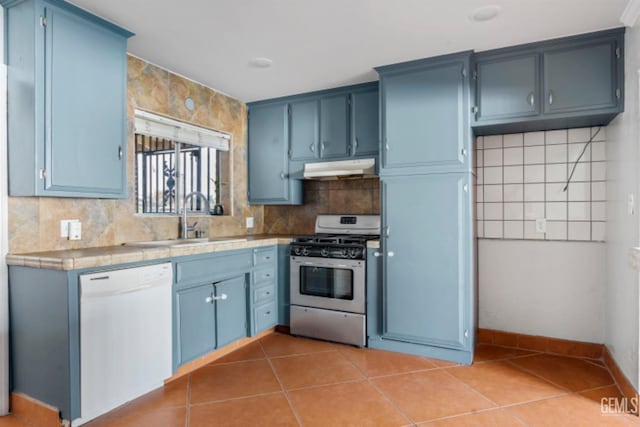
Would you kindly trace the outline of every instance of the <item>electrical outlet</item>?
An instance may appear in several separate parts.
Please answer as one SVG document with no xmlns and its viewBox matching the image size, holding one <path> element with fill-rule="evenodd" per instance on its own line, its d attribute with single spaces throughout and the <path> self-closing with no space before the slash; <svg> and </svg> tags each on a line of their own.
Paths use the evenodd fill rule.
<svg viewBox="0 0 640 427">
<path fill-rule="evenodd" d="M 252 217 L 247 217 L 246 220 L 246 228 L 253 228 L 254 226 L 254 218 Z"/>
<path fill-rule="evenodd" d="M 76 219 L 72 219 L 70 220 L 60 220 L 60 237 L 64 238 L 68 238 L 69 236 L 69 224 L 73 222 L 80 222 L 80 220 Z"/>
<path fill-rule="evenodd" d="M 546 219 L 544 218 L 538 218 L 540 219 L 536 219 L 536 232 L 539 233 L 546 233 Z"/>
</svg>

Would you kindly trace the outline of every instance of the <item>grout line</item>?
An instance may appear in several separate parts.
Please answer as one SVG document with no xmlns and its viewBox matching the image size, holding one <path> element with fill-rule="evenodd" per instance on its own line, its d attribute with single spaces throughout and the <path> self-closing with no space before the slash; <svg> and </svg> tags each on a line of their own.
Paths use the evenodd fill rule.
<svg viewBox="0 0 640 427">
<path fill-rule="evenodd" d="M 561 389 L 567 391 L 563 394 L 569 393 L 572 393 L 572 391 L 566 387 L 560 385 L 548 379 L 537 373 L 526 368 L 520 366 L 510 361 L 505 362 L 511 365 L 515 368 L 521 371 L 529 374 L 548 383 Z M 535 355 L 530 355 L 533 356 Z"/>
<path fill-rule="evenodd" d="M 416 422 L 409 416 L 388 396 L 374 383 L 372 382 L 371 377 L 348 357 L 343 353 L 343 357 L 362 374 L 367 382 L 386 400 L 404 417 L 409 421 L 411 425 L 415 426 Z"/>
<path fill-rule="evenodd" d="M 337 349 L 331 349 L 327 350 L 321 350 L 313 352 L 298 353 L 288 354 L 287 355 L 269 356 L 267 355 L 266 359 L 279 359 L 295 357 L 303 356 L 307 356 L 315 354 L 324 353 L 328 353 L 338 351 Z"/>
<path fill-rule="evenodd" d="M 271 360 L 267 357 L 267 361 L 273 373 L 281 388 L 283 394 L 288 403 L 291 410 L 294 415 L 299 426 L 303 427 L 303 423 L 301 418 L 293 404 L 289 396 L 288 392 L 285 388 Z M 264 353 L 267 353 L 262 344 L 260 340 L 258 342 L 262 348 Z"/>
<path fill-rule="evenodd" d="M 204 406 L 209 404 L 230 402 L 259 397 L 264 396 L 276 395 L 281 393 L 281 391 L 275 391 L 273 392 L 269 392 L 259 393 L 248 395 L 233 397 L 222 399 L 211 400 L 195 403 L 193 403 L 189 406 L 195 407 Z"/>
</svg>

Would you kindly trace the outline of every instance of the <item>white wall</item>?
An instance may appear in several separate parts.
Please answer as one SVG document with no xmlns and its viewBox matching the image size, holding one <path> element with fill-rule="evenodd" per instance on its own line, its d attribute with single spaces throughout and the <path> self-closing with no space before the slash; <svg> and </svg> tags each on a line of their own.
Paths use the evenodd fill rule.
<svg viewBox="0 0 640 427">
<path fill-rule="evenodd" d="M 607 213 L 608 218 L 607 233 L 607 279 L 608 285 L 606 305 L 606 323 L 605 342 L 622 371 L 637 389 L 638 385 L 638 346 L 639 300 L 638 289 L 639 283 L 638 272 L 631 268 L 628 261 L 628 249 L 639 245 L 639 224 L 637 203 L 639 183 L 638 171 L 640 160 L 638 147 L 640 130 L 638 83 L 640 64 L 640 24 L 636 24 L 633 28 L 627 28 L 625 39 L 625 112 L 617 117 L 607 128 L 607 145 L 608 173 L 607 192 L 608 196 Z M 635 214 L 628 213 L 627 198 L 630 194 L 636 199 Z"/>
<path fill-rule="evenodd" d="M 605 293 L 605 261 L 606 247 L 604 243 L 587 242 L 496 240 L 480 239 L 478 244 L 479 294 L 479 326 L 483 328 L 581 341 L 604 343 Z"/>
</svg>

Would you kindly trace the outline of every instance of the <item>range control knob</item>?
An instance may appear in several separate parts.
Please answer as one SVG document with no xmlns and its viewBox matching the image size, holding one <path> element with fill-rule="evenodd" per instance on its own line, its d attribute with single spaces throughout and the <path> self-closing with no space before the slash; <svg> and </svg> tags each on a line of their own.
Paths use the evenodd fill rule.
<svg viewBox="0 0 640 427">
<path fill-rule="evenodd" d="M 358 257 L 359 255 L 359 249 L 355 248 L 350 248 L 349 251 L 349 257 L 353 259 Z"/>
<path fill-rule="evenodd" d="M 301 251 L 301 248 L 296 246 L 295 248 L 294 246 L 294 252 L 296 255 L 300 255 Z"/>
<path fill-rule="evenodd" d="M 302 254 L 303 256 L 307 256 L 309 253 L 309 249 L 305 247 L 305 248 L 302 249 Z"/>
<path fill-rule="evenodd" d="M 321 250 L 321 254 L 323 257 L 327 257 L 329 254 L 329 253 L 328 249 L 324 248 L 322 249 Z"/>
<path fill-rule="evenodd" d="M 344 248 L 342 249 L 340 254 L 342 258 L 348 258 L 349 254 L 348 256 L 348 249 L 346 248 Z"/>
</svg>

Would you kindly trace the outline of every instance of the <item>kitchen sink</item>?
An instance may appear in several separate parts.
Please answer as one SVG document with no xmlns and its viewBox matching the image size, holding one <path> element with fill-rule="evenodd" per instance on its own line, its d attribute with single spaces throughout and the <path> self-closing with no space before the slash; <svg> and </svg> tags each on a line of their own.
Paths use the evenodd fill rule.
<svg viewBox="0 0 640 427">
<path fill-rule="evenodd" d="M 126 246 L 155 247 L 179 247 L 198 246 L 214 243 L 221 243 L 243 242 L 247 240 L 246 238 L 229 238 L 221 237 L 219 238 L 201 238 L 179 239 L 134 242 L 126 243 Z"/>
</svg>

